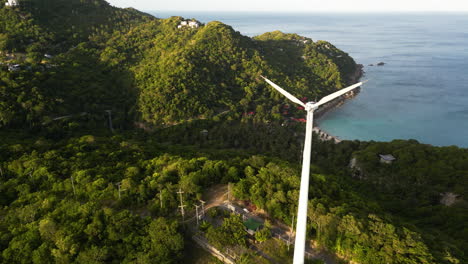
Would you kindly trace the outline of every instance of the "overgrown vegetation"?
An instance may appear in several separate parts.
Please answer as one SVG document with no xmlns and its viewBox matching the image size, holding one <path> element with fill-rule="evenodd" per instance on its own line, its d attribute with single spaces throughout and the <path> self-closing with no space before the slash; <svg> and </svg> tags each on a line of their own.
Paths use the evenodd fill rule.
<svg viewBox="0 0 468 264">
<path fill-rule="evenodd" d="M 177 219 L 178 200 L 176 191 L 180 188 L 185 192 L 185 200 L 188 208 L 193 208 L 193 203 L 200 198 L 203 188 L 214 183 L 236 180 L 237 174 L 238 158 L 225 160 L 212 159 L 200 154 L 198 158 L 184 158 L 172 152 L 178 150 L 167 149 L 140 138 L 127 138 L 123 136 L 103 137 L 87 135 L 54 143 L 44 138 L 26 142 L 9 137 L 8 143 L 2 142 L 0 163 L 1 175 L 0 183 L 1 221 L 1 262 L 16 263 L 29 259 L 36 263 L 44 263 L 60 261 L 77 263 L 135 261 L 147 263 L 155 260 L 159 263 L 175 263 L 181 258 L 184 244 Z M 161 196 L 163 207 L 160 208 Z"/>
<path fill-rule="evenodd" d="M 52 262 L 99 263 L 117 262 L 176 263 L 184 257 L 184 230 L 179 224 L 177 189 L 183 189 L 187 207 L 191 209 L 207 187 L 220 183 L 235 182 L 234 194 L 240 199 L 249 200 L 273 218 L 289 223 L 296 210 L 303 132 L 302 124 L 285 122 L 285 116 L 303 115 L 302 111 L 288 106 L 286 101 L 259 79 L 261 73 L 293 92 L 313 99 L 343 86 L 352 80 L 357 66 L 352 58 L 329 43 L 280 32 L 271 32 L 250 39 L 219 22 L 212 22 L 197 29 L 176 28 L 183 18 L 158 19 L 131 9 L 117 9 L 100 0 L 42 0 L 38 1 L 22 0 L 19 7 L 0 7 L 0 187 L 0 263 L 48 263 Z M 468 151 L 454 147 L 437 148 L 412 141 L 395 141 L 386 143 L 347 141 L 337 144 L 314 139 L 313 161 L 310 191 L 308 237 L 346 259 L 361 263 L 468 263 L 467 195 Z M 221 227 L 208 227 L 208 238 L 221 245 L 246 244 L 240 220 L 232 217 Z M 380 164 L 378 154 L 392 154 L 398 159 L 392 164 Z M 457 198 L 449 206 L 439 203 L 447 192 Z M 103 132 L 110 118 L 117 133 Z M 354 169 L 348 168 L 351 158 L 357 158 Z M 144 133 L 134 128 L 134 124 L 153 133 Z M 269 234 L 258 234 L 261 240 Z"/>
<path fill-rule="evenodd" d="M 234 195 L 238 198 L 252 201 L 256 206 L 267 211 L 271 218 L 289 223 L 296 210 L 300 165 L 258 155 L 249 156 L 240 151 L 215 148 L 202 150 L 199 146 L 187 147 L 157 143 L 152 136 L 143 134 L 136 136 L 125 135 L 77 136 L 53 144 L 53 139 L 3 134 L 0 154 L 2 219 L 2 256 L 4 261 L 17 262 L 22 258 L 32 258 L 37 254 L 49 255 L 49 260 L 67 259 L 71 261 L 80 260 L 92 250 L 99 250 L 102 262 L 118 259 L 143 259 L 154 253 L 166 260 L 175 261 L 184 253 L 180 230 L 174 220 L 179 219 L 177 191 L 180 187 L 184 192 L 186 204 L 190 209 L 208 186 L 219 183 L 235 182 Z M 313 163 L 310 192 L 308 236 L 320 245 L 361 263 L 458 263 L 463 263 L 466 243 L 463 227 L 466 222 L 466 202 L 461 201 L 449 207 L 440 204 L 438 199 L 424 200 L 433 188 L 450 191 L 460 190 L 466 182 L 466 163 L 459 163 L 460 167 L 445 168 L 446 175 L 451 175 L 451 171 L 457 171 L 461 178 L 455 183 L 442 181 L 436 184 L 407 183 L 408 190 L 419 188 L 417 193 L 408 192 L 408 196 L 419 195 L 417 200 L 411 198 L 412 204 L 394 194 L 397 189 L 384 185 L 386 177 L 367 173 L 367 179 L 353 178 L 347 162 L 354 155 L 370 155 L 358 160 L 367 160 L 376 167 L 374 171 L 413 168 L 412 163 L 404 165 L 404 155 L 392 165 L 378 163 L 377 152 L 408 147 L 426 150 L 413 157 L 416 162 L 440 154 L 447 156 L 448 151 L 464 160 L 468 160 L 466 149 L 428 147 L 414 142 L 396 141 L 389 143 L 370 143 L 344 142 L 339 144 L 315 143 L 318 152 Z M 242 236 L 226 236 L 227 233 L 241 234 L 242 224 L 234 219 L 221 228 L 209 230 L 208 237 L 226 245 L 241 244 Z M 173 240 L 166 251 L 158 247 L 151 251 L 150 232 L 156 220 L 158 226 L 168 225 L 165 235 L 173 234 Z M 405 179 L 405 173 L 393 171 L 392 180 Z M 52 228 L 48 235 L 41 229 Z M 160 206 L 160 192 L 163 198 L 163 207 Z M 445 217 L 445 222 L 436 221 Z"/>
</svg>

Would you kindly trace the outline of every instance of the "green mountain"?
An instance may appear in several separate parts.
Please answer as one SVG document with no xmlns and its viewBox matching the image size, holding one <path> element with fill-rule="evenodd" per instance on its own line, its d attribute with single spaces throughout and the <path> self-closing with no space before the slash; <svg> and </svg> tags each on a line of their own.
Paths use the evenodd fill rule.
<svg viewBox="0 0 468 264">
<path fill-rule="evenodd" d="M 6 35 L 4 39 L 6 42 L 2 49 L 15 52 L 30 52 L 34 50 L 45 52 L 51 52 L 56 53 L 66 51 L 72 46 L 87 41 L 93 36 L 106 33 L 111 33 L 115 31 L 128 30 L 135 24 L 151 19 L 151 16 L 145 14 L 133 9 L 121 9 L 110 6 L 106 1 L 98 0 L 72 0 L 68 1 L 48 0 L 18 0 L 18 7 L 6 7 L 2 5 L 0 26 L 2 33 Z"/>
<path fill-rule="evenodd" d="M 21 64 L 21 70 L 10 72 L 4 67 L 2 73 L 1 93 L 7 103 L 2 105 L 3 112 L 0 125 L 10 127 L 20 127 L 26 123 L 36 128 L 58 117 L 86 113 L 89 120 L 86 125 L 102 122 L 104 110 L 113 110 L 116 125 L 125 127 L 137 122 L 152 126 L 165 126 L 195 119 L 211 118 L 221 112 L 230 111 L 229 115 L 236 119 L 246 112 L 254 112 L 257 120 L 281 120 L 280 107 L 286 102 L 268 87 L 258 76 L 263 74 L 287 87 L 294 93 L 310 98 L 316 98 L 349 84 L 359 70 L 352 58 L 329 43 L 322 41 L 316 42 L 297 35 L 272 32 L 253 38 L 245 37 L 228 26 L 219 22 L 210 22 L 197 28 L 177 27 L 184 19 L 180 17 L 157 19 L 131 9 L 120 9 L 109 6 L 105 1 L 64 1 L 52 0 L 34 1 L 22 0 L 18 8 L 2 7 L 0 11 L 2 35 L 2 53 L 6 64 Z"/>
<path fill-rule="evenodd" d="M 17 7 L 0 6 L 0 52 L 2 63 L 0 74 L 0 127 L 43 128 L 43 124 L 51 124 L 52 119 L 63 116 L 85 116 L 76 125 L 95 126 L 96 122 L 101 122 L 104 116 L 102 111 L 114 109 L 117 125 L 131 123 L 128 109 L 132 107 L 134 95 L 131 76 L 126 71 L 107 64 L 100 59 L 101 50 L 96 46 L 115 32 L 127 31 L 137 24 L 154 18 L 132 9 L 120 9 L 109 6 L 106 1 L 56 1 L 42 0 L 36 1 L 20 0 Z M 11 65 L 18 65 L 16 69 L 11 70 Z"/>
</svg>

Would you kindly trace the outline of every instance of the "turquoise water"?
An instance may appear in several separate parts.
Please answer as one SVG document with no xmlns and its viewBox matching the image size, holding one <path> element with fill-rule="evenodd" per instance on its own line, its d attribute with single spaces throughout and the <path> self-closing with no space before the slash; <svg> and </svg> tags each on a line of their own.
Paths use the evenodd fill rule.
<svg viewBox="0 0 468 264">
<path fill-rule="evenodd" d="M 317 40 L 327 40 L 348 53 L 359 63 L 365 65 L 365 78 L 370 80 L 363 88 L 359 96 L 327 114 L 318 121 L 320 127 L 326 131 L 343 139 L 352 139 L 386 141 L 397 139 L 415 139 L 421 142 L 440 146 L 453 145 L 468 147 L 468 13 L 449 13 L 352 14 L 287 14 L 259 13 L 151 12 L 155 16 L 165 18 L 174 15 L 197 19 L 203 22 L 218 20 L 230 25 L 236 30 L 248 36 L 254 36 L 268 31 L 279 30 L 290 33 L 296 33 Z M 367 64 L 375 64 L 381 61 L 387 63 L 381 67 L 371 67 Z"/>
</svg>

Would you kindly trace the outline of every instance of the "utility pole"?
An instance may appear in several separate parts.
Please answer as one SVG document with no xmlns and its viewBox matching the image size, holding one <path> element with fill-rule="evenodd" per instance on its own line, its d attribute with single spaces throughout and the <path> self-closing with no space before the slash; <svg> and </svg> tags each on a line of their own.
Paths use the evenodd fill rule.
<svg viewBox="0 0 468 264">
<path fill-rule="evenodd" d="M 228 183 L 228 201 L 231 201 L 231 183 Z"/>
<path fill-rule="evenodd" d="M 71 182 L 73 190 L 74 196 L 76 196 L 76 192 L 75 189 L 73 176 L 69 177 L 71 178 Z"/>
<path fill-rule="evenodd" d="M 183 220 L 183 223 L 185 221 L 184 214 L 184 209 L 185 205 L 180 205 L 182 206 L 178 206 L 181 208 L 181 212 Z"/>
<path fill-rule="evenodd" d="M 121 191 L 125 191 L 127 189 L 121 189 L 121 184 L 123 183 L 119 182 L 117 184 L 118 188 L 119 200 L 121 199 Z"/>
<path fill-rule="evenodd" d="M 205 201 L 201 200 L 200 201 L 202 205 L 201 204 L 202 208 L 202 216 L 204 219 L 205 214 L 205 210 L 204 207 Z"/>
<path fill-rule="evenodd" d="M 197 226 L 199 226 L 199 219 L 198 208 L 201 206 L 195 205 L 196 209 L 196 216 Z"/>
<path fill-rule="evenodd" d="M 111 110 L 106 110 L 104 111 L 108 113 L 108 121 L 109 129 L 112 131 L 110 132 L 114 132 L 112 124 L 112 121 Z"/>
<path fill-rule="evenodd" d="M 177 192 L 180 196 L 180 200 L 181 204 L 179 207 L 181 208 L 181 212 L 183 219 L 184 222 L 184 209 L 185 205 L 183 203 L 183 198 L 182 194 L 184 193 L 179 187 L 179 191 Z"/>
<path fill-rule="evenodd" d="M 162 194 L 162 190 L 161 189 L 159 193 L 160 199 L 160 208 L 163 208 Z"/>
<path fill-rule="evenodd" d="M 291 237 L 294 232 L 293 226 L 294 224 L 294 215 L 293 213 L 291 225 L 291 230 L 289 235 L 288 244 L 287 242 L 288 248 L 288 252 L 289 250 L 289 249 L 291 242 Z"/>
</svg>

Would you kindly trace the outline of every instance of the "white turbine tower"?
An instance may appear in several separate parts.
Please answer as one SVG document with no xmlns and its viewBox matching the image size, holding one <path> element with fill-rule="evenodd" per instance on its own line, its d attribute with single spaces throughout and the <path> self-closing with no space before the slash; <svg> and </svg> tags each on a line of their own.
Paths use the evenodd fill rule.
<svg viewBox="0 0 468 264">
<path fill-rule="evenodd" d="M 313 117 L 314 111 L 320 106 L 360 86 L 366 82 L 360 82 L 324 97 L 319 102 L 310 102 L 304 103 L 277 85 L 261 75 L 263 79 L 291 101 L 302 106 L 307 112 L 306 132 L 304 146 L 302 168 L 300 189 L 298 209 L 294 255 L 293 264 L 300 264 L 304 263 L 304 258 L 306 234 L 307 209 L 308 201 L 309 174 L 310 172 L 310 162 L 312 139 Z"/>
</svg>

